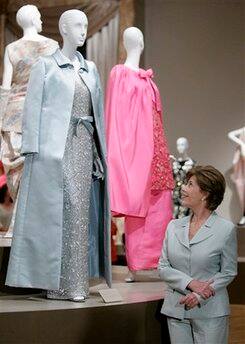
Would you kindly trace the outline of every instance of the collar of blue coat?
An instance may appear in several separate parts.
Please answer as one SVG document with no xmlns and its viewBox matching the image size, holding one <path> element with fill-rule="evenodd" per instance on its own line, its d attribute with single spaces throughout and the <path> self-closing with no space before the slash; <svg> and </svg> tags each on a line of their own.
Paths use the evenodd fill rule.
<svg viewBox="0 0 245 344">
<path fill-rule="evenodd" d="M 179 222 L 175 231 L 175 233 L 178 239 L 181 244 L 190 249 L 190 245 L 199 243 L 200 242 L 207 239 L 208 238 L 214 234 L 213 228 L 213 224 L 214 224 L 217 218 L 217 214 L 214 210 L 210 215 L 206 221 L 191 240 L 189 240 L 189 228 L 191 216 L 188 216 L 183 218 L 177 221 Z"/>
<path fill-rule="evenodd" d="M 59 48 L 58 48 L 53 55 L 53 57 L 56 61 L 57 63 L 60 67 L 73 66 L 73 65 L 69 59 L 63 54 Z M 88 66 L 85 60 L 80 52 L 76 51 L 76 55 L 80 63 L 80 69 L 86 70 L 88 73 Z"/>
</svg>

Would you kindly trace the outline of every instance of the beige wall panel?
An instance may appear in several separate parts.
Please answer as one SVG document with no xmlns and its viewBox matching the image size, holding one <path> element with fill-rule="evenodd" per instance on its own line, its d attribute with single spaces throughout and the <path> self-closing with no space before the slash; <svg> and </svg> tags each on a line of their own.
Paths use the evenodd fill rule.
<svg viewBox="0 0 245 344">
<path fill-rule="evenodd" d="M 190 155 L 201 164 L 213 164 L 225 174 L 228 185 L 224 203 L 220 208 L 220 213 L 236 222 L 242 216 L 234 186 L 230 180 L 230 174 L 235 146 L 227 137 L 228 131 L 241 127 L 245 123 L 244 52 L 245 1 L 214 0 L 176 1 L 154 0 L 145 0 L 145 36 L 146 40 L 145 57 L 145 68 L 153 67 L 157 82 L 160 88 L 165 111 L 165 125 L 171 152 L 176 155 L 175 142 L 178 137 L 185 136 L 189 139 L 191 146 Z"/>
</svg>

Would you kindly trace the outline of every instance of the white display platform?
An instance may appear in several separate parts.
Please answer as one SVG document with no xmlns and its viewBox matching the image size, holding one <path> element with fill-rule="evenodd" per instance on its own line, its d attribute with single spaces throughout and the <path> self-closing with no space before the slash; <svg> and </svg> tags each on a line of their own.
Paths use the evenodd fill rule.
<svg viewBox="0 0 245 344">
<path fill-rule="evenodd" d="M 12 238 L 5 237 L 0 235 L 0 247 L 11 247 Z"/>
<path fill-rule="evenodd" d="M 107 307 L 112 305 L 111 303 L 106 305 L 99 293 L 99 290 L 108 288 L 105 283 L 98 283 L 101 281 L 92 280 L 90 284 L 90 297 L 83 303 L 78 303 L 69 301 L 51 300 L 45 298 L 40 294 L 18 295 L 12 295 L 0 294 L 0 313 L 23 312 L 50 310 L 72 309 L 98 307 Z M 123 301 L 114 303 L 113 305 L 120 305 L 158 300 L 163 299 L 164 293 L 164 283 L 158 279 L 157 271 L 141 272 L 139 274 L 139 282 L 129 283 L 125 283 L 124 280 L 128 271 L 126 267 L 117 266 L 113 266 L 113 281 L 112 288 L 116 288 L 122 297 Z"/>
<path fill-rule="evenodd" d="M 99 293 L 99 289 L 107 289 L 106 283 L 99 281 L 91 280 L 90 297 L 85 303 L 78 303 L 67 301 L 48 300 L 40 294 L 16 295 L 0 295 L 0 343 L 22 344 L 88 344 L 92 343 L 107 344 L 140 344 L 169 343 L 167 327 L 165 321 L 160 314 L 160 310 L 164 293 L 164 283 L 160 281 L 156 271 L 144 272 L 139 273 L 139 282 L 129 283 L 124 282 L 127 272 L 127 267 L 113 266 L 113 286 L 122 296 L 123 302 L 105 303 Z"/>
</svg>

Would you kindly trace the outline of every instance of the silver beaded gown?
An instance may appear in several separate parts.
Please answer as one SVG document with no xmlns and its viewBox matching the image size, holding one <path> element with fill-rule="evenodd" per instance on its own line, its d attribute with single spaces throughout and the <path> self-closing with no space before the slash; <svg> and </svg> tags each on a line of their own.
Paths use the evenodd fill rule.
<svg viewBox="0 0 245 344">
<path fill-rule="evenodd" d="M 90 193 L 92 180 L 93 162 L 93 132 L 91 112 L 91 100 L 89 90 L 80 77 L 76 75 L 74 98 L 72 111 L 65 149 L 63 160 L 63 187 L 64 191 L 63 212 L 62 252 L 61 265 L 60 287 L 58 291 L 53 290 L 47 292 L 47 297 L 55 299 L 70 299 L 81 296 L 88 297 L 89 291 L 88 231 L 89 221 L 89 215 Z"/>
</svg>

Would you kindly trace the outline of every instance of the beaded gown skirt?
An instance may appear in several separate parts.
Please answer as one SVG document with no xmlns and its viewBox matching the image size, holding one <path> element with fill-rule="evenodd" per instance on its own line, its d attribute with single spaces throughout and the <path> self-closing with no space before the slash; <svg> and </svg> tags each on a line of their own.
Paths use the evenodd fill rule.
<svg viewBox="0 0 245 344">
<path fill-rule="evenodd" d="M 80 120 L 82 117 L 91 116 L 91 100 L 89 91 L 81 78 L 77 74 L 76 78 L 74 99 L 71 117 L 65 149 L 63 160 L 63 183 L 64 195 L 63 214 L 62 251 L 61 266 L 60 287 L 58 291 L 52 290 L 47 292 L 47 297 L 55 299 L 70 299 L 81 296 L 88 297 L 89 291 L 88 238 L 89 215 L 90 195 L 92 179 L 93 161 L 93 137 L 84 124 Z"/>
</svg>

